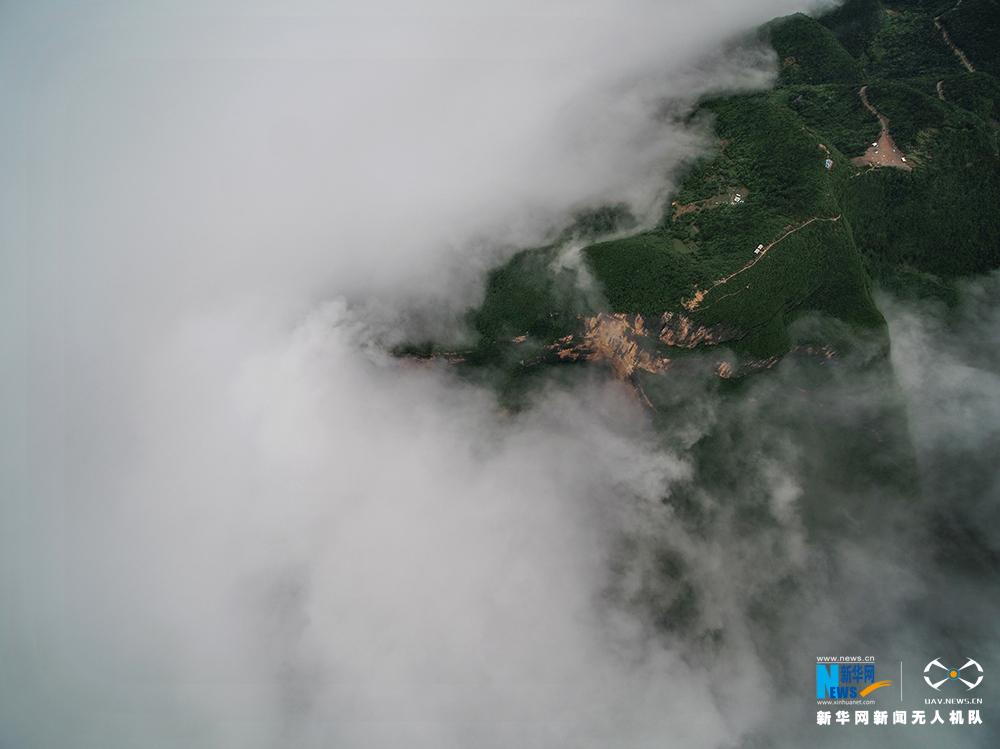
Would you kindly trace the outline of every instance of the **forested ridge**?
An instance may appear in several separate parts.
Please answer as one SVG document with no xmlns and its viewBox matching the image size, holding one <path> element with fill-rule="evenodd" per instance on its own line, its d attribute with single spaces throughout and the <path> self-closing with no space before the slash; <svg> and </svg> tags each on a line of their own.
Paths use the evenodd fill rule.
<svg viewBox="0 0 1000 749">
<path fill-rule="evenodd" d="M 715 139 L 713 152 L 688 165 L 658 225 L 640 232 L 626 205 L 586 210 L 548 246 L 522 251 L 487 276 L 485 301 L 468 315 L 477 340 L 460 355 L 464 366 L 490 365 L 518 378 L 531 355 L 578 330 L 582 319 L 601 312 L 655 316 L 674 311 L 703 326 L 724 326 L 739 333 L 728 345 L 738 356 L 757 359 L 783 355 L 798 344 L 837 344 L 836 335 L 812 332 L 808 341 L 789 328 L 804 315 L 812 312 L 861 334 L 879 335 L 885 324 L 871 297 L 877 285 L 901 295 L 954 301 L 956 279 L 1000 267 L 1000 83 L 996 78 L 1000 56 L 1000 7 L 995 0 L 966 0 L 960 3 L 908 0 L 890 5 L 874 0 L 851 0 L 818 19 L 801 14 L 774 20 L 757 31 L 760 41 L 774 47 L 778 63 L 777 83 L 770 91 L 702 100 L 690 121 L 711 120 Z M 563 249 L 572 241 L 587 244 L 581 252 L 585 271 L 559 260 Z M 403 348 L 399 352 L 426 356 L 441 352 L 430 342 Z M 580 272 L 590 275 L 597 290 L 581 291 Z"/>
</svg>

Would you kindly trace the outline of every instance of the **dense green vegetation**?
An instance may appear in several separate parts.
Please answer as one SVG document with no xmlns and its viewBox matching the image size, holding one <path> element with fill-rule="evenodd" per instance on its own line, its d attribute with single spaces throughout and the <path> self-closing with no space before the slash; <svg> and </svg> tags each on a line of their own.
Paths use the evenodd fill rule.
<svg viewBox="0 0 1000 749">
<path fill-rule="evenodd" d="M 960 47 L 977 70 L 996 76 L 1000 76 L 1000 42 L 996 33 L 1000 26 L 1000 5 L 994 0 L 965 0 L 961 4 L 951 8 L 942 14 L 941 21 L 947 29 L 954 43 Z"/>
<path fill-rule="evenodd" d="M 675 307 L 682 296 L 690 294 L 696 281 L 704 278 L 697 261 L 690 254 L 676 252 L 672 238 L 661 234 L 647 233 L 623 239 L 594 245 L 585 250 L 588 263 L 602 283 L 608 300 L 608 305 L 612 311 L 637 312 L 647 315 L 656 315 Z"/>
<path fill-rule="evenodd" d="M 884 169 L 870 171 L 858 177 L 841 195 L 841 202 L 852 225 L 856 241 L 866 254 L 870 272 L 877 278 L 892 277 L 896 284 L 896 266 L 948 278 L 1000 267 L 1000 166 L 996 157 L 983 156 L 989 148 L 980 131 L 952 127 L 944 135 L 931 141 L 926 165 L 911 172 Z"/>
<path fill-rule="evenodd" d="M 860 59 L 869 77 L 873 79 L 899 79 L 926 76 L 940 77 L 965 70 L 959 59 L 945 41 L 941 32 L 935 25 L 933 16 L 924 12 L 904 10 L 897 16 L 885 16 L 885 23 L 881 24 L 869 47 Z"/>
<path fill-rule="evenodd" d="M 826 156 L 817 139 L 803 128 L 793 115 L 775 103 L 769 95 L 730 97 L 705 104 L 716 114 L 716 131 L 726 144 L 715 157 L 692 171 L 678 194 L 678 205 L 704 199 L 735 183 L 744 186 L 748 196 L 739 204 L 724 202 L 716 207 L 681 213 L 675 205 L 656 230 L 594 245 L 584 250 L 588 263 L 603 286 L 610 310 L 654 315 L 676 307 L 681 297 L 693 295 L 695 286 L 703 287 L 749 262 L 757 245 L 769 242 L 787 227 L 819 215 L 835 215 L 829 172 L 823 167 Z M 679 251 L 676 242 L 697 247 L 697 253 Z"/>
<path fill-rule="evenodd" d="M 993 129 L 996 130 L 996 124 L 1000 119 L 1000 82 L 992 76 L 979 72 L 946 77 L 942 82 L 942 89 L 948 101 L 988 122 L 992 121 Z"/>
<path fill-rule="evenodd" d="M 966 0 L 959 6 L 945 0 L 902 0 L 888 9 L 878 0 L 850 0 L 818 20 L 799 14 L 771 22 L 761 31 L 778 52 L 779 72 L 775 90 L 752 95 L 732 95 L 701 102 L 700 110 L 711 117 L 718 143 L 701 161 L 688 164 L 662 220 L 654 228 L 636 233 L 636 220 L 623 204 L 581 212 L 551 246 L 523 251 L 488 276 L 484 304 L 469 317 L 479 339 L 466 358 L 474 364 L 499 364 L 512 378 L 524 377 L 522 362 L 556 339 L 579 331 L 580 318 L 603 310 L 657 316 L 666 311 L 681 311 L 698 323 L 739 331 L 730 346 L 738 357 L 762 358 L 786 353 L 794 343 L 789 327 L 805 313 L 819 313 L 857 330 L 880 331 L 884 323 L 870 296 L 875 284 L 906 294 L 954 301 L 954 278 L 1000 267 L 1000 82 L 995 78 L 1000 18 L 995 0 Z M 889 119 L 891 134 L 912 170 L 852 164 L 880 136 L 881 124 L 860 99 L 863 84 L 870 104 Z M 939 18 L 978 69 L 969 73 L 934 21 Z M 565 253 L 587 243 L 578 255 Z"/>
<path fill-rule="evenodd" d="M 745 333 L 737 348 L 748 356 L 763 357 L 789 350 L 788 324 L 804 311 L 821 310 L 861 326 L 879 326 L 882 319 L 871 303 L 863 261 L 844 222 L 833 221 L 842 211 L 835 197 L 835 184 L 857 173 L 837 147 L 837 139 L 829 139 L 824 152 L 820 138 L 806 127 L 791 105 L 781 106 L 779 97 L 769 94 L 729 97 L 704 104 L 716 114 L 715 129 L 725 146 L 716 156 L 690 172 L 678 198 L 699 199 L 727 184 L 744 184 L 749 192 L 743 203 L 681 214 L 675 204 L 656 230 L 628 238 L 598 244 L 584 250 L 590 265 L 605 289 L 610 310 L 651 315 L 678 308 L 679 299 L 693 296 L 696 287 L 710 290 L 699 307 L 688 314 L 705 325 L 726 324 Z M 846 111 L 861 109 L 878 130 L 877 120 L 861 106 L 855 89 L 856 108 L 845 96 L 847 90 L 823 85 L 815 96 L 841 95 L 834 106 Z M 736 271 L 753 259 L 755 247 L 773 242 L 787 232 L 787 236 L 768 251 L 768 255 L 736 278 L 712 288 L 713 282 Z M 854 151 L 869 143 L 873 132 L 858 116 L 853 123 L 861 133 L 851 133 L 850 123 L 836 132 L 853 135 Z M 695 243 L 697 254 L 676 253 L 673 240 Z M 828 154 L 834 162 L 833 170 L 824 168 Z"/>
<path fill-rule="evenodd" d="M 557 249 L 551 247 L 535 250 L 526 250 L 517 254 L 505 265 L 488 274 L 486 294 L 483 304 L 473 317 L 473 326 L 487 344 L 504 341 L 526 334 L 547 342 L 572 332 L 575 327 L 577 313 L 588 314 L 593 312 L 584 292 L 580 288 L 577 271 L 569 267 L 554 269 L 558 259 Z"/>
<path fill-rule="evenodd" d="M 858 86 L 829 85 L 805 87 L 791 92 L 787 107 L 800 116 L 807 127 L 822 138 L 825 144 L 832 145 L 849 157 L 862 155 L 872 142 L 878 138 L 880 131 L 880 124 L 863 105 L 860 98 Z"/>
<path fill-rule="evenodd" d="M 879 327 L 883 321 L 871 299 L 861 258 L 851 241 L 842 219 L 836 222 L 813 222 L 786 238 L 761 262 L 716 289 L 693 317 L 707 324 L 724 323 L 747 333 L 737 347 L 739 352 L 749 357 L 758 358 L 787 352 L 792 344 L 788 331 L 789 324 L 805 310 L 821 310 L 859 327 Z"/>
<path fill-rule="evenodd" d="M 864 75 L 861 66 L 838 41 L 833 33 L 814 19 L 801 13 L 772 23 L 769 28 L 769 38 L 779 57 L 779 80 L 783 85 L 836 83 L 860 84 Z"/>
<path fill-rule="evenodd" d="M 612 234 L 633 229 L 638 223 L 626 204 L 617 204 L 612 206 L 605 206 L 595 209 L 578 211 L 574 217 L 574 221 L 561 236 L 562 241 L 573 239 L 587 239 L 592 240 Z"/>
<path fill-rule="evenodd" d="M 923 94 L 913 86 L 892 82 L 876 82 L 867 87 L 867 97 L 870 103 L 890 119 L 892 136 L 897 145 L 906 153 L 915 150 L 923 134 L 930 134 L 931 130 L 937 130 L 954 120 L 966 120 L 965 116 L 954 107 L 949 107 L 937 98 Z"/>
<path fill-rule="evenodd" d="M 865 53 L 878 31 L 887 25 L 887 15 L 879 0 L 848 0 L 834 9 L 818 20 L 825 27 L 832 31 L 840 43 L 849 54 L 856 59 L 860 59 Z"/>
</svg>

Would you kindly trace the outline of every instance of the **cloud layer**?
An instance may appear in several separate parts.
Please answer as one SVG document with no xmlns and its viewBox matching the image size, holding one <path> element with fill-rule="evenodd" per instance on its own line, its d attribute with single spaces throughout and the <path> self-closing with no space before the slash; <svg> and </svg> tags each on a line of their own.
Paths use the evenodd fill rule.
<svg viewBox="0 0 1000 749">
<path fill-rule="evenodd" d="M 670 378 L 675 407 L 657 421 L 599 372 L 571 375 L 541 390 L 522 414 L 502 413 L 491 394 L 440 369 L 406 367 L 375 345 L 417 325 L 453 331 L 489 265 L 516 246 L 537 242 L 579 207 L 623 200 L 653 216 L 674 168 L 701 152 L 704 134 L 672 119 L 704 91 L 767 85 L 775 63 L 766 49 L 731 43 L 732 34 L 798 8 L 794 3 L 519 3 L 314 5 L 181 7 L 12 8 L 4 42 L 8 112 L 5 289 L 5 537 L 0 746 L 428 746 L 737 746 L 745 740 L 798 741 L 806 730 L 797 696 L 810 690 L 809 657 L 874 641 L 912 655 L 941 623 L 910 611 L 966 574 L 912 563 L 925 516 L 893 525 L 893 512 L 920 502 L 907 479 L 909 429 L 922 467 L 947 434 L 989 488 L 993 473 L 979 451 L 996 422 L 988 407 L 996 368 L 942 329 L 941 314 L 886 303 L 902 391 L 861 355 L 814 382 L 807 365 L 788 361 L 774 378 L 727 395 L 701 380 Z M 876 456 L 854 486 L 838 477 L 860 446 Z M 954 527 L 996 527 L 986 501 L 974 503 Z M 926 367 L 940 341 L 955 339 L 947 374 Z M 985 611 L 978 609 L 948 637 L 972 641 Z M 982 312 L 976 340 L 996 341 L 994 318 Z M 867 605 L 866 619 L 843 624 L 838 608 Z M 969 398 L 971 422 L 953 412 L 955 387 Z M 974 297 L 993 310 L 992 285 Z M 894 418 L 901 403 L 909 407 L 909 426 Z M 988 533 L 976 548 L 998 548 Z"/>
</svg>

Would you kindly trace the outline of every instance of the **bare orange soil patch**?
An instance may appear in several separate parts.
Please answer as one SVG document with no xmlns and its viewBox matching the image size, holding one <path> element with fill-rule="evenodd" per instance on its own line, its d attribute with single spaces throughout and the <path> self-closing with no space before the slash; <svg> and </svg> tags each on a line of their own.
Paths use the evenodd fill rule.
<svg viewBox="0 0 1000 749">
<path fill-rule="evenodd" d="M 852 159 L 852 163 L 859 166 L 869 165 L 874 166 L 888 166 L 908 170 L 912 168 L 889 134 L 889 119 L 877 111 L 869 102 L 866 95 L 867 86 L 863 86 L 859 93 L 864 106 L 877 117 L 881 125 L 881 133 L 878 141 L 868 148 L 864 155 Z"/>
<path fill-rule="evenodd" d="M 563 361 L 594 360 L 610 361 L 614 374 L 621 379 L 627 379 L 634 371 L 663 372 L 670 364 L 670 360 L 655 348 L 654 342 L 689 349 L 702 345 L 717 345 L 737 338 L 739 333 L 720 325 L 706 326 L 694 321 L 680 313 L 669 311 L 656 318 L 647 318 L 640 314 L 606 313 L 583 319 L 580 333 L 562 338 L 544 349 L 546 354 L 553 354 Z"/>
<path fill-rule="evenodd" d="M 908 170 L 912 169 L 911 165 L 907 162 L 888 133 L 884 130 L 876 144 L 868 148 L 864 155 L 852 159 L 852 163 L 859 166 L 870 166 L 893 167 Z"/>
<path fill-rule="evenodd" d="M 641 401 L 653 407 L 635 377 L 639 372 L 664 373 L 676 363 L 655 348 L 655 342 L 691 349 L 700 346 L 716 346 L 741 338 L 741 333 L 722 325 L 706 326 L 692 320 L 681 313 L 669 311 L 658 317 L 645 317 L 639 314 L 603 313 L 582 320 L 583 326 L 579 333 L 567 336 L 546 347 L 542 356 L 524 364 L 535 364 L 554 354 L 560 361 L 603 361 L 609 364 L 614 377 L 623 382 Z M 734 362 L 727 357 L 717 360 L 712 368 L 716 375 L 728 379 L 771 368 L 781 360 L 780 355 L 765 359 Z M 790 354 L 818 357 L 830 361 L 835 353 L 826 347 L 798 346 Z"/>
<path fill-rule="evenodd" d="M 706 326 L 692 320 L 681 313 L 669 311 L 658 317 L 645 317 L 639 314 L 601 313 L 593 317 L 581 319 L 581 329 L 575 334 L 568 335 L 545 347 L 540 355 L 519 363 L 523 366 L 534 366 L 554 358 L 563 361 L 603 361 L 609 364 L 613 376 L 624 384 L 634 396 L 651 408 L 656 409 L 641 388 L 636 376 L 640 372 L 663 373 L 677 363 L 656 348 L 657 342 L 688 349 L 704 346 L 714 347 L 743 337 L 740 332 L 721 325 Z M 723 354 L 710 367 L 718 377 L 730 379 L 771 368 L 780 362 L 781 356 L 733 362 L 730 354 Z M 410 366 L 432 366 L 436 360 L 456 364 L 467 360 L 454 352 L 427 356 L 412 354 L 401 356 L 402 364 Z M 831 361 L 836 354 L 826 347 L 799 346 L 790 351 L 791 355 L 804 354 Z M 522 342 L 525 337 L 520 335 L 514 342 Z"/>
</svg>

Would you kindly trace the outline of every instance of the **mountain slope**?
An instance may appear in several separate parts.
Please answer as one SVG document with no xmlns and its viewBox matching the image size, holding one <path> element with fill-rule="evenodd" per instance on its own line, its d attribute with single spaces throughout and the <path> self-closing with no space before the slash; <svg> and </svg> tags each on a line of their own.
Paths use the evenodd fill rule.
<svg viewBox="0 0 1000 749">
<path fill-rule="evenodd" d="M 694 348 L 717 350 L 718 372 L 731 375 L 760 368 L 795 349 L 844 350 L 857 338 L 885 341 L 884 322 L 871 297 L 876 284 L 901 294 L 953 299 L 952 279 L 1000 267 L 1000 167 L 998 112 L 1000 85 L 991 73 L 995 46 L 984 42 L 1000 34 L 993 1 L 955 6 L 913 1 L 890 9 L 870 0 L 853 0 L 818 20 L 800 14 L 773 21 L 759 31 L 776 49 L 780 68 L 775 89 L 761 94 L 728 96 L 702 102 L 697 113 L 711 116 L 717 143 L 713 152 L 689 168 L 662 220 L 651 230 L 627 234 L 632 218 L 622 205 L 585 213 L 551 246 L 523 251 L 489 275 L 484 304 L 469 315 L 479 339 L 466 351 L 449 353 L 468 367 L 492 367 L 508 385 L 539 365 L 594 359 L 593 351 L 636 350 L 662 368 L 691 355 L 689 349 L 637 331 L 635 315 L 654 320 L 670 314 L 694 329 L 732 331 L 724 340 L 705 335 Z M 616 328 L 622 345 L 607 345 L 608 329 L 596 317 L 603 312 L 633 322 Z M 829 321 L 803 333 L 794 324 L 805 315 Z M 566 257 L 567 248 L 583 239 L 582 267 Z M 425 356 L 441 353 L 430 344 L 400 351 Z M 582 292 L 591 278 L 600 292 Z M 968 44 L 968 53 L 954 49 L 959 41 Z"/>
</svg>

